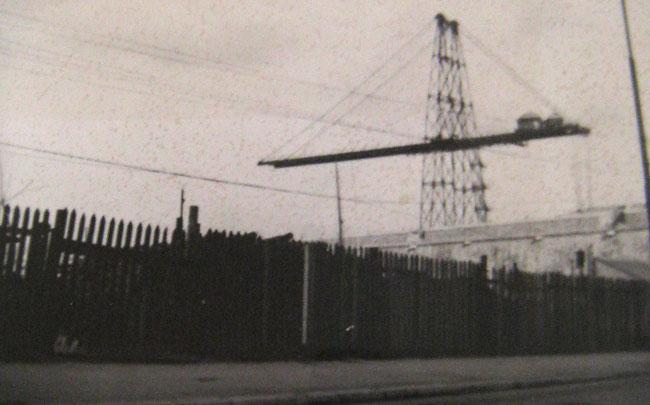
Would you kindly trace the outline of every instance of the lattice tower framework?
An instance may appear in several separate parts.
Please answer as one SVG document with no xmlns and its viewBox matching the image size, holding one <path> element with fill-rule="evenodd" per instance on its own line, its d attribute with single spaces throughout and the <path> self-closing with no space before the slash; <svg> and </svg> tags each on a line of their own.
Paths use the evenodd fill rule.
<svg viewBox="0 0 650 405">
<path fill-rule="evenodd" d="M 473 224 L 486 221 L 488 209 L 485 199 L 485 185 L 482 174 L 483 164 L 476 150 L 452 152 L 436 152 L 424 155 L 422 169 L 421 201 L 420 212 L 420 231 L 423 232 L 442 227 Z M 461 138 L 478 136 L 472 103 L 469 94 L 467 71 L 457 22 L 448 20 L 440 14 L 437 15 L 428 91 L 427 109 L 425 123 L 425 141 L 450 138 Z"/>
</svg>

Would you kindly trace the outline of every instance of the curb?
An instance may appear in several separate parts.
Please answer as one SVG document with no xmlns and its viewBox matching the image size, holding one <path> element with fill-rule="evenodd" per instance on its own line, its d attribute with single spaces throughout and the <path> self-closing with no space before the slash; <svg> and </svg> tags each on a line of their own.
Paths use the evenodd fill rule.
<svg viewBox="0 0 650 405">
<path fill-rule="evenodd" d="M 368 388 L 332 391 L 315 391 L 304 393 L 292 393 L 263 395 L 237 396 L 225 398 L 214 398 L 179 400 L 168 402 L 173 403 L 204 405 L 221 405 L 230 404 L 235 405 L 258 404 L 307 404 L 375 402 L 465 395 L 525 389 L 545 388 L 555 386 L 591 383 L 650 375 L 650 371 L 640 371 L 613 374 L 611 375 L 586 378 L 537 380 L 533 381 L 520 381 L 508 383 L 496 383 L 478 384 L 454 387 L 449 387 L 429 385 L 390 387 L 375 389 Z"/>
</svg>

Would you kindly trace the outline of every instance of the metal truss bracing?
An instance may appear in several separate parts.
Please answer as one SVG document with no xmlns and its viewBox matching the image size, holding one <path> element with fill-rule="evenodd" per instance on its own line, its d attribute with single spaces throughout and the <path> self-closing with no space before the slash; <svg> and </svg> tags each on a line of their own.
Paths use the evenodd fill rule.
<svg viewBox="0 0 650 405">
<path fill-rule="evenodd" d="M 451 152 L 436 152 L 425 154 L 423 159 L 422 174 L 420 218 L 420 231 L 426 231 L 440 227 L 471 224 L 485 221 L 488 209 L 485 200 L 485 186 L 482 175 L 483 166 L 477 150 L 459 150 Z M 439 14 L 436 18 L 437 22 L 433 48 L 425 124 L 425 141 L 436 141 L 444 139 L 460 139 L 478 136 L 472 104 L 469 97 L 467 72 L 456 21 L 449 21 Z"/>
</svg>

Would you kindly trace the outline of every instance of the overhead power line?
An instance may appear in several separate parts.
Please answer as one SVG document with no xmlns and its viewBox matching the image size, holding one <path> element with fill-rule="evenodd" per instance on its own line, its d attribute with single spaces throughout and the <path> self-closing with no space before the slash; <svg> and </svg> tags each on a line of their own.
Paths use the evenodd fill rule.
<svg viewBox="0 0 650 405">
<path fill-rule="evenodd" d="M 427 32 L 434 20 L 430 20 L 414 34 L 410 37 L 400 46 L 384 60 L 381 64 L 344 96 L 332 105 L 318 117 L 318 119 L 314 120 L 284 143 L 267 155 L 263 160 L 265 160 L 274 155 L 296 139 L 299 136 L 303 134 L 315 126 L 319 121 L 324 119 L 357 92 L 387 66 L 389 62 L 401 53 L 409 44 L 422 35 Z M 376 89 L 370 92 L 372 93 L 376 91 Z"/>
<path fill-rule="evenodd" d="M 51 29 L 52 23 L 41 20 L 35 17 L 0 9 L 0 16 L 17 18 L 46 26 L 41 32 L 49 31 L 50 35 L 74 41 L 144 56 L 154 59 L 159 59 L 184 64 L 191 60 L 207 64 L 221 71 L 236 75 L 246 76 L 269 81 L 278 81 L 311 87 L 321 90 L 343 92 L 349 92 L 350 90 L 342 87 L 310 80 L 299 79 L 277 74 L 270 74 L 249 66 L 228 62 L 173 49 L 158 46 L 128 39 L 111 36 L 110 37 L 86 31 L 71 30 L 72 32 L 96 37 L 109 42 L 102 42 L 92 41 L 64 34 Z M 354 94 L 382 101 L 399 104 L 417 106 L 418 103 L 359 92 Z M 136 47 L 134 48 L 116 45 L 112 42 L 120 42 Z M 22 27 L 35 28 L 23 24 Z"/>
<path fill-rule="evenodd" d="M 323 120 L 318 122 L 330 126 L 335 126 L 368 132 L 381 133 L 412 140 L 421 138 L 418 134 L 402 132 L 368 125 L 361 125 L 340 121 L 336 122 Z M 80 83 L 105 88 L 116 91 L 121 91 L 138 95 L 158 98 L 162 96 L 160 93 L 136 89 L 132 87 L 122 87 L 100 82 L 62 76 L 60 79 L 76 83 Z M 294 115 L 272 111 L 264 110 L 259 110 L 231 105 L 223 107 L 234 110 L 258 113 L 287 119 L 314 120 L 315 118 L 303 114 L 295 113 Z M 193 104 L 208 104 L 211 99 L 197 95 L 174 93 L 174 97 Z M 556 160 L 538 158 L 493 150 L 488 150 L 487 153 L 502 154 L 517 158 L 550 163 L 556 163 Z M 41 77 L 50 77 L 50 74 L 22 67 L 12 66 L 0 63 L 0 67 L 13 69 Z M 233 103 L 225 100 L 214 100 L 220 103 Z M 0 54 L 10 55 L 3 52 L 0 47 Z M 51 63 L 42 61 L 40 62 L 48 65 Z"/>
<path fill-rule="evenodd" d="M 335 121 L 319 120 L 315 117 L 299 113 L 287 114 L 284 108 L 282 113 L 274 111 L 253 109 L 240 107 L 226 106 L 231 109 L 266 114 L 291 119 L 301 119 L 318 122 L 330 126 L 337 126 L 369 132 L 381 133 L 406 138 L 417 138 L 419 136 L 373 126 L 347 123 L 339 119 Z M 200 61 L 209 62 L 215 65 L 221 65 L 233 67 L 251 68 L 203 57 L 198 55 L 121 38 L 109 38 L 112 40 L 124 42 L 139 46 L 156 53 L 149 55 L 155 58 L 160 57 L 157 53 L 162 51 L 172 53 Z M 146 75 L 133 70 L 116 67 L 111 67 L 95 62 L 90 62 L 94 66 L 128 76 L 116 79 L 129 83 L 149 85 L 155 77 Z M 169 86 L 167 79 L 164 83 L 160 83 L 173 92 L 175 96 L 184 96 L 186 101 L 191 101 L 188 97 L 196 100 L 207 101 L 212 100 L 222 103 L 231 103 L 241 101 L 248 101 L 256 102 L 260 100 L 240 99 L 226 100 L 209 95 L 206 97 L 185 91 L 181 93 Z M 70 57 L 45 48 L 41 48 L 6 39 L 0 39 L 10 44 L 49 54 L 58 57 Z M 472 38 L 477 46 L 481 46 L 483 52 L 496 59 L 517 77 L 518 81 L 526 84 L 524 80 L 510 67 L 473 36 Z M 69 61 L 55 65 L 52 61 L 40 61 L 38 62 L 61 68 L 88 71 L 87 67 Z M 114 90 L 124 91 L 144 95 L 159 96 L 150 92 L 128 88 L 112 86 L 107 84 L 94 82 L 92 84 Z M 45 24 L 45 22 L 37 18 L 0 9 L 0 14 L 40 24 Z M 371 94 L 367 94 L 352 90 L 352 94 L 360 96 L 364 99 L 374 99 L 406 104 L 417 105 L 415 103 L 381 97 Z M 53 34 L 64 38 L 107 47 L 112 46 L 107 43 L 98 43 L 60 34 L 47 27 Z M 349 91 L 345 89 L 323 85 L 323 88 L 328 88 L 332 90 Z M 28 73 L 46 76 L 45 73 L 26 70 Z M 302 83 L 299 79 L 296 83 L 322 85 L 316 82 L 310 82 Z M 78 78 L 74 79 L 63 76 L 63 79 L 73 81 L 82 81 Z M 118 47 L 114 49 L 135 52 L 135 50 Z M 103 37 L 101 34 L 87 33 L 97 37 Z M 242 73 L 228 70 L 228 72 L 236 74 Z M 538 95 L 543 96 L 540 92 L 532 89 Z M 41 59 L 40 55 L 29 55 Z M 83 82 L 91 85 L 89 81 Z M 466 36 L 472 36 L 469 32 Z M 16 56 L 7 54 L 4 56 Z M 140 53 L 139 49 L 136 53 Z"/>
<path fill-rule="evenodd" d="M 413 62 L 420 53 L 429 48 L 430 44 L 427 42 L 415 52 L 416 53 L 404 62 L 385 79 L 372 89 L 371 93 L 377 92 L 393 79 L 411 63 Z M 346 116 L 362 105 L 367 99 L 365 97 L 347 109 L 334 120 L 332 124 L 337 125 Z M 314 136 L 310 138 L 291 154 L 288 156 L 295 156 L 296 153 L 300 153 L 314 138 L 319 136 L 329 129 L 329 127 L 323 127 Z M 396 56 L 397 54 L 392 55 Z"/>
<path fill-rule="evenodd" d="M 124 169 L 155 174 L 189 179 L 238 187 L 304 196 L 316 198 L 331 199 L 337 199 L 336 195 L 284 188 L 268 186 L 262 184 L 237 181 L 168 170 L 108 160 L 62 152 L 22 145 L 4 141 L 0 141 L 0 146 L 52 156 L 72 160 L 98 165 L 116 167 Z M 342 198 L 342 200 L 359 204 L 378 205 L 406 205 L 397 201 L 353 198 Z"/>
<path fill-rule="evenodd" d="M 340 121 L 336 123 L 324 120 L 319 122 L 325 125 L 341 127 L 369 132 L 382 133 L 406 139 L 420 139 L 420 136 L 416 134 L 390 130 L 378 127 L 359 125 Z M 75 78 L 63 77 L 59 78 L 76 83 L 80 83 L 105 88 L 116 91 L 121 91 L 138 95 L 159 98 L 162 94 L 136 89 L 116 86 L 109 84 Z M 299 114 L 292 115 L 273 112 L 273 111 L 258 110 L 242 107 L 236 107 L 232 106 L 224 108 L 240 111 L 252 112 L 289 119 L 310 120 L 316 119 L 315 118 Z M 556 160 L 539 158 L 531 156 L 525 156 L 513 153 L 508 153 L 495 150 L 487 150 L 483 152 L 505 155 L 521 159 L 551 163 L 557 163 Z M 189 94 L 175 94 L 174 97 L 193 104 L 208 104 L 210 99 Z M 50 77 L 50 74 L 21 67 L 0 64 L 0 67 L 13 69 L 41 77 Z M 219 101 L 224 104 L 227 101 Z M 0 49 L 0 54 L 4 53 Z"/>
<path fill-rule="evenodd" d="M 546 96 L 537 88 L 530 84 L 530 81 L 522 77 L 514 68 L 482 42 L 479 38 L 468 31 L 466 27 L 464 27 L 462 35 L 470 40 L 476 47 L 480 51 L 489 58 L 493 59 L 502 70 L 531 94 L 536 97 L 548 107 L 555 112 L 561 113 L 562 109 L 558 107 L 555 103 Z"/>
<path fill-rule="evenodd" d="M 215 97 L 211 95 L 201 96 L 188 91 L 181 93 L 174 89 L 165 85 L 172 93 L 174 97 L 183 99 L 187 101 L 193 100 L 209 102 L 213 101 L 221 104 L 227 109 L 257 113 L 289 119 L 296 119 L 316 121 L 325 125 L 354 129 L 369 132 L 381 133 L 404 138 L 412 138 L 412 135 L 369 125 L 360 125 L 339 120 L 335 122 L 326 120 L 319 120 L 315 117 L 296 111 L 287 111 L 286 107 L 270 105 L 281 112 L 270 109 L 252 108 L 237 106 L 233 103 L 242 102 L 262 103 L 262 100 L 258 100 L 238 97 L 227 99 Z M 26 55 L 15 55 L 5 51 L 0 46 L 0 54 L 12 58 L 25 60 L 61 69 L 68 70 L 72 69 L 76 72 L 89 73 L 83 66 L 73 62 L 61 63 L 54 62 L 42 56 L 18 51 Z M 109 84 L 84 80 L 78 77 L 72 78 L 63 76 L 58 78 L 73 82 L 88 84 L 141 95 L 149 95 L 153 97 L 159 97 L 159 95 L 150 91 L 114 86 Z M 146 86 L 146 84 L 124 77 L 114 75 L 112 79 L 126 83 Z M 22 70 L 28 73 L 45 77 L 49 74 L 22 68 Z M 123 73 L 117 70 L 117 73 L 128 74 L 137 74 L 127 70 Z M 10 66 L 2 65 L 11 68 Z"/>
</svg>

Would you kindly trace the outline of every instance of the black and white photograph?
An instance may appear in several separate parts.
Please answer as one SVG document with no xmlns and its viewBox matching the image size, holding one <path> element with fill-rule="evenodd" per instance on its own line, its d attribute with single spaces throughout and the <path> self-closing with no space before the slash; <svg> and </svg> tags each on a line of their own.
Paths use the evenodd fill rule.
<svg viewBox="0 0 650 405">
<path fill-rule="evenodd" d="M 646 133 L 650 128 L 650 1 L 637 0 L 0 0 L 0 403 L 15 404 L 646 404 L 650 403 L 650 167 Z"/>
</svg>

